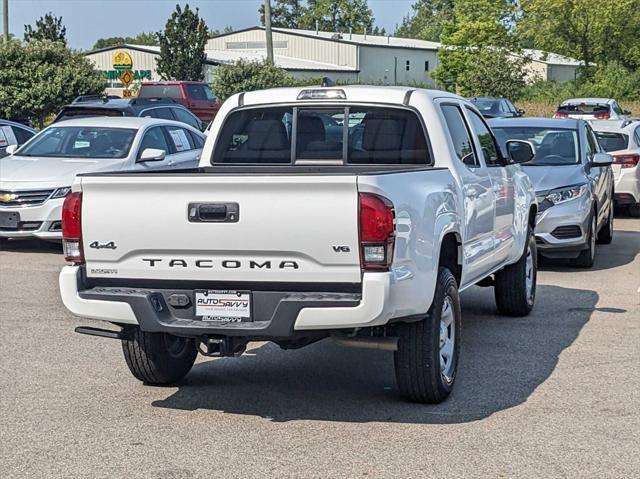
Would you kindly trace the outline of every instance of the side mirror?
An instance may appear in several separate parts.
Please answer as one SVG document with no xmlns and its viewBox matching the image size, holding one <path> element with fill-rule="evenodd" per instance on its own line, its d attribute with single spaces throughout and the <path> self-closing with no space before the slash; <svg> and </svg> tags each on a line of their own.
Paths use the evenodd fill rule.
<svg viewBox="0 0 640 479">
<path fill-rule="evenodd" d="M 13 144 L 15 145 L 10 145 L 5 148 L 6 155 L 12 155 L 17 151 L 18 147 L 18 145 Z"/>
<path fill-rule="evenodd" d="M 613 157 L 606 153 L 597 153 L 592 156 L 590 163 L 589 161 L 590 166 L 610 166 L 613 162 Z"/>
<path fill-rule="evenodd" d="M 525 114 L 525 110 L 523 109 L 518 109 L 517 111 L 519 115 L 520 116 L 524 116 Z"/>
<path fill-rule="evenodd" d="M 146 148 L 142 153 L 138 161 L 140 162 L 153 161 L 161 161 L 165 159 L 166 153 L 164 150 L 152 148 Z"/>
<path fill-rule="evenodd" d="M 534 158 L 535 154 L 535 148 L 532 142 L 521 140 L 507 140 L 506 145 L 507 153 L 511 162 L 519 164 L 529 162 Z"/>
</svg>

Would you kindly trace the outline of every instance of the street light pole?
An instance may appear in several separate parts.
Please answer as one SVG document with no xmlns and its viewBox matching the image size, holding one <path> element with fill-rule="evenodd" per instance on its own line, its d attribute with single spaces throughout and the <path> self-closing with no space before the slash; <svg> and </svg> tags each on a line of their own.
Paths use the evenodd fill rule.
<svg viewBox="0 0 640 479">
<path fill-rule="evenodd" d="M 267 60 L 272 66 L 274 64 L 273 45 L 272 33 L 271 24 L 271 9 L 270 0 L 265 0 L 264 3 L 265 25 L 266 38 Z"/>
<path fill-rule="evenodd" d="M 3 0 L 3 32 L 5 41 L 9 41 L 9 37 L 8 6 L 8 0 Z"/>
</svg>

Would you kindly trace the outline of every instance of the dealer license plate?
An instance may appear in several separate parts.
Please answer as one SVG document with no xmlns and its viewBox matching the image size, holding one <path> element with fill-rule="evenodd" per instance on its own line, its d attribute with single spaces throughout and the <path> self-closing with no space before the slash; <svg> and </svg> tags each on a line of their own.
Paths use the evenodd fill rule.
<svg viewBox="0 0 640 479">
<path fill-rule="evenodd" d="M 20 221 L 20 216 L 18 212 L 0 212 L 0 228 L 7 229 L 17 229 Z"/>
<path fill-rule="evenodd" d="M 206 321 L 235 322 L 242 322 L 251 321 L 251 293 L 247 291 L 219 290 L 197 290 L 195 293 L 195 314 L 197 318 Z"/>
</svg>

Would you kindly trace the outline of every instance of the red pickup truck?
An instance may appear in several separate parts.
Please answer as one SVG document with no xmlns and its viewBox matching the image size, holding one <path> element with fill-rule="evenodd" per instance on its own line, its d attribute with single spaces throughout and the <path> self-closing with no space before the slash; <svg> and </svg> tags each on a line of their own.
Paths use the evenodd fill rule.
<svg viewBox="0 0 640 479">
<path fill-rule="evenodd" d="M 145 82 L 141 84 L 138 98 L 171 98 L 176 102 L 181 104 L 191 111 L 203 121 L 208 122 L 214 118 L 220 107 L 220 104 L 207 83 L 195 81 L 164 81 L 160 82 Z"/>
</svg>

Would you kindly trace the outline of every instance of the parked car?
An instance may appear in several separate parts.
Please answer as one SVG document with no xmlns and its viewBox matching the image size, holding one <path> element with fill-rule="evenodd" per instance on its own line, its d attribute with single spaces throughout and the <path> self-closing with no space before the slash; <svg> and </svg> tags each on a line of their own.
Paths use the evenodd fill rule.
<svg viewBox="0 0 640 479">
<path fill-rule="evenodd" d="M 63 107 L 52 123 L 72 119 L 99 116 L 120 117 L 124 116 L 157 118 L 181 122 L 201 131 L 207 126 L 202 121 L 186 108 L 170 99 L 128 99 L 108 98 L 96 99 L 92 98 L 85 100 L 80 97 L 80 101 L 75 101 L 71 104 Z"/>
<path fill-rule="evenodd" d="M 485 97 L 474 97 L 469 99 L 479 110 L 485 118 L 505 118 L 520 117 L 524 115 L 525 111 L 521 109 L 517 109 L 513 103 L 507 99 L 503 98 Z"/>
<path fill-rule="evenodd" d="M 24 144 L 32 138 L 37 133 L 34 129 L 19 123 L 6 120 L 0 119 L 0 158 L 7 156 L 6 148 L 10 146 L 19 146 Z M 0 173 L 2 172 L 0 167 Z"/>
<path fill-rule="evenodd" d="M 640 165 L 640 120 L 625 120 L 621 121 L 606 121 L 592 122 L 592 126 L 599 142 L 603 149 L 613 156 L 613 170 L 615 181 L 615 201 L 617 205 L 627 207 L 632 216 L 640 217 Z"/>
<path fill-rule="evenodd" d="M 534 185 L 539 206 L 535 234 L 540 254 L 548 257 L 559 258 L 570 258 L 574 266 L 588 268 L 593 265 L 596 253 L 596 242 L 608 245 L 613 239 L 613 174 L 611 169 L 612 157 L 601 149 L 591 127 L 586 121 L 570 119 L 562 120 L 539 118 L 490 120 L 490 124 L 501 145 L 506 148 L 506 141 L 517 139 L 532 142 L 536 151 L 534 159 L 523 166 L 524 171 L 529 175 Z"/>
<path fill-rule="evenodd" d="M 622 109 L 616 100 L 604 98 L 577 98 L 564 101 L 559 106 L 553 118 L 562 119 L 570 118 L 586 120 L 621 120 L 626 118 L 632 113 Z"/>
<path fill-rule="evenodd" d="M 61 220 L 63 200 L 69 191 L 75 175 L 88 172 L 125 170 L 148 171 L 193 167 L 197 164 L 204 142 L 204 136 L 197 130 L 187 125 L 173 121 L 149 118 L 96 117 L 70 120 L 53 124 L 16 151 L 16 146 L 9 147 L 13 155 L 1 160 L 0 193 L 0 238 L 12 238 L 35 237 L 48 240 L 61 240 Z"/>
<path fill-rule="evenodd" d="M 471 103 L 444 91 L 360 86 L 339 88 L 291 88 L 249 92 L 232 96 L 223 105 L 205 144 L 199 170 L 193 172 L 140 174 L 89 174 L 78 177 L 63 207 L 64 244 L 68 263 L 59 276 L 62 301 L 73 314 L 121 325 L 121 331 L 82 327 L 78 332 L 122 340 L 124 356 L 133 375 L 148 384 L 174 383 L 189 372 L 199 351 L 208 356 L 239 356 L 250 340 L 273 341 L 285 349 L 296 349 L 331 336 L 341 344 L 393 350 L 399 391 L 410 400 L 435 403 L 446 399 L 455 382 L 460 346 L 461 313 L 458 292 L 480 282 L 494 285 L 497 308 L 503 315 L 524 316 L 533 309 L 536 287 L 536 247 L 532 232 L 537 208 L 532 183 L 517 163 L 533 158 L 529 142 L 509 142 L 510 159 L 504 158 L 486 122 Z M 336 141 L 323 126 L 336 124 L 343 131 Z M 350 133 L 361 127 L 364 133 L 353 140 Z"/>
<path fill-rule="evenodd" d="M 138 96 L 140 98 L 170 98 L 176 102 L 186 107 L 205 123 L 210 122 L 214 118 L 220 107 L 220 105 L 208 84 L 204 82 L 190 81 L 166 81 L 162 82 L 145 82 L 141 84 Z"/>
</svg>

